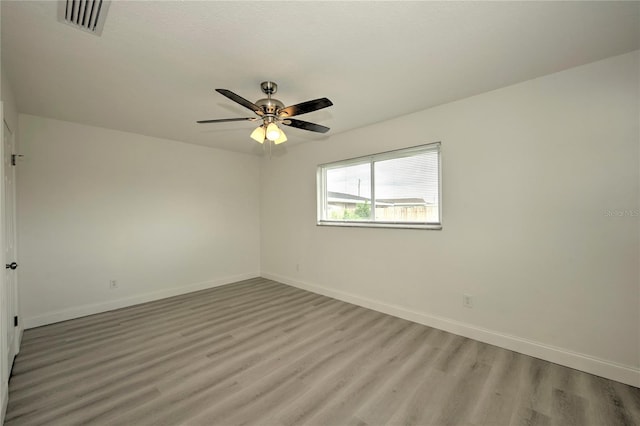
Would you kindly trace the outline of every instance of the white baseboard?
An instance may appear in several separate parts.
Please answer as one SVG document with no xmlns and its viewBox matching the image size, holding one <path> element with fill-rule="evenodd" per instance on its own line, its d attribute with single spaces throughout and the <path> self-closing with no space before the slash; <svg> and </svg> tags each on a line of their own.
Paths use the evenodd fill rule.
<svg viewBox="0 0 640 426">
<path fill-rule="evenodd" d="M 24 328 L 27 329 L 99 313 L 157 300 L 188 293 L 215 287 L 253 278 L 260 277 L 260 273 L 256 272 L 232 276 L 214 280 L 192 284 L 186 286 L 171 288 L 110 301 L 84 305 L 63 310 L 50 312 L 35 316 L 24 318 Z"/>
<path fill-rule="evenodd" d="M 640 368 L 622 365 L 558 347 L 498 332 L 447 318 L 414 311 L 401 306 L 389 304 L 359 296 L 354 294 L 296 280 L 276 274 L 263 272 L 262 277 L 350 303 L 380 312 L 459 335 L 548 361 L 640 388 Z"/>
</svg>

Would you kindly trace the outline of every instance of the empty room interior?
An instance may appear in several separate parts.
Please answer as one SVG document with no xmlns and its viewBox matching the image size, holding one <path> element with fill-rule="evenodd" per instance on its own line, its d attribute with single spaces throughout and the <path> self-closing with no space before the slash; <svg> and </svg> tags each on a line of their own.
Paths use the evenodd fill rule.
<svg viewBox="0 0 640 426">
<path fill-rule="evenodd" d="M 0 239 L 6 268 L 0 279 L 0 425 L 48 425 L 640 425 L 640 2 L 232 1 L 0 1 L 2 146 L 1 150 Z"/>
</svg>

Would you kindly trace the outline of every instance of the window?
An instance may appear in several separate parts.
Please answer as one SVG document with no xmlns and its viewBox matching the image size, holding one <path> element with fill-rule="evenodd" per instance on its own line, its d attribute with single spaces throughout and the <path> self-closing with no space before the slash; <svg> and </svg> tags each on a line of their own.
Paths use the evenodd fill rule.
<svg viewBox="0 0 640 426">
<path fill-rule="evenodd" d="M 318 206 L 317 224 L 322 225 L 441 229 L 440 174 L 440 142 L 400 150 L 387 152 L 318 166 L 317 176 Z"/>
</svg>

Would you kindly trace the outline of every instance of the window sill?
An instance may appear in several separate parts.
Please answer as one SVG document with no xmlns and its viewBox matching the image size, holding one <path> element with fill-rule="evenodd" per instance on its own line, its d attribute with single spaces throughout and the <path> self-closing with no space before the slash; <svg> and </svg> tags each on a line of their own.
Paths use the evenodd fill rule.
<svg viewBox="0 0 640 426">
<path fill-rule="evenodd" d="M 432 230 L 442 230 L 442 224 L 430 223 L 411 223 L 389 222 L 350 221 L 331 221 L 324 220 L 316 222 L 318 226 L 352 227 L 369 228 L 388 228 L 409 229 Z"/>
</svg>

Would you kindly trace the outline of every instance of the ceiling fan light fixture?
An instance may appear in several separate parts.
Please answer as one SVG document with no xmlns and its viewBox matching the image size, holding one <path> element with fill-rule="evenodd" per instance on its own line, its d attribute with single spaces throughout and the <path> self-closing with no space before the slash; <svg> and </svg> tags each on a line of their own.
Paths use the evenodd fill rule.
<svg viewBox="0 0 640 426">
<path fill-rule="evenodd" d="M 284 132 L 281 129 L 280 133 L 280 137 L 274 141 L 274 144 L 277 145 L 279 144 L 287 141 L 287 138 Z"/>
<path fill-rule="evenodd" d="M 266 129 L 266 138 L 271 141 L 275 141 L 279 139 L 283 133 L 277 126 L 276 124 L 272 122 L 273 123 L 269 123 Z"/>
<path fill-rule="evenodd" d="M 264 143 L 265 137 L 265 130 L 263 126 L 259 126 L 251 133 L 250 137 L 261 144 Z"/>
</svg>

